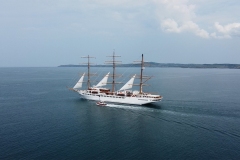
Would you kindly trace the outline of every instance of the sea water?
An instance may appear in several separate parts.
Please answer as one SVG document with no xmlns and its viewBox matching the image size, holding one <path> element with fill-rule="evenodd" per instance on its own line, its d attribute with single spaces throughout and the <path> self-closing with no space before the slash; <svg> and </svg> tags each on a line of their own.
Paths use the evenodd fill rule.
<svg viewBox="0 0 240 160">
<path fill-rule="evenodd" d="M 83 72 L 87 72 L 85 68 L 59 68 L 0 68 L 0 159 L 240 159 L 240 70 L 230 69 L 192 69 L 170 68 L 146 68 L 143 73 L 154 76 L 146 83 L 150 86 L 144 87 L 144 91 L 158 93 L 164 97 L 162 101 L 153 104 L 140 106 L 116 104 L 112 103 L 105 107 L 99 107 L 92 101 L 82 100 L 76 92 L 69 91 L 67 87 L 72 87 Z M 117 72 L 125 76 L 118 81 L 126 83 L 132 75 L 139 72 L 139 68 L 118 68 Z M 93 86 L 112 68 L 91 68 L 91 72 L 97 73 L 96 77 L 91 77 Z M 115 87 L 120 88 L 123 83 Z"/>
</svg>

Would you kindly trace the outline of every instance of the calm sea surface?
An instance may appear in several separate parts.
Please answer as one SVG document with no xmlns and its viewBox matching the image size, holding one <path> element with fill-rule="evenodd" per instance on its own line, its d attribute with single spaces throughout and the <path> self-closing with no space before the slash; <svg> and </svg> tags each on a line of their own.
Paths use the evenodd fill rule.
<svg viewBox="0 0 240 160">
<path fill-rule="evenodd" d="M 150 86 L 144 88 L 146 92 L 149 91 L 161 94 L 164 97 L 162 101 L 151 105 L 137 106 L 111 104 L 106 107 L 96 106 L 94 101 L 81 100 L 76 92 L 68 91 L 67 86 L 72 87 L 78 79 L 80 73 L 84 72 L 86 68 L 0 68 L 0 159 L 236 159 L 240 160 L 240 70 L 220 69 L 191 69 L 169 68 L 145 68 L 145 74 L 155 76 L 147 82 Z M 138 68 L 118 68 L 117 73 L 124 73 L 125 78 L 118 79 L 122 82 L 127 82 L 132 74 L 140 72 Z M 112 68 L 92 68 L 92 72 L 97 72 L 98 76 L 91 78 L 97 82 Z"/>
</svg>

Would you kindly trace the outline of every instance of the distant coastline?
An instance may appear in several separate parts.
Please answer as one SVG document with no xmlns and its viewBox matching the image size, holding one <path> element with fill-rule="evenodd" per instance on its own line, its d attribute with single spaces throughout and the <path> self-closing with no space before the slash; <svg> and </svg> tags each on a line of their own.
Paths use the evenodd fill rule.
<svg viewBox="0 0 240 160">
<path fill-rule="evenodd" d="M 229 69 L 240 69 L 240 64 L 187 64 L 169 63 L 163 63 L 149 62 L 145 62 L 145 66 L 147 67 L 151 67 L 168 68 L 212 68 Z M 139 64 L 119 64 L 118 67 L 139 67 Z M 70 64 L 68 65 L 61 65 L 57 67 L 86 67 L 86 65 L 76 65 Z M 91 67 L 111 67 L 111 65 L 91 65 Z"/>
</svg>

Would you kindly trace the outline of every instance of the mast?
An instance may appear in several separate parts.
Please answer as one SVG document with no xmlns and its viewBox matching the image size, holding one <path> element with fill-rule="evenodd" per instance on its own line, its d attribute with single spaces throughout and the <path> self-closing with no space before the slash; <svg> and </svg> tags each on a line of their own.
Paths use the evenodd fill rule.
<svg viewBox="0 0 240 160">
<path fill-rule="evenodd" d="M 91 57 L 88 55 L 89 56 L 81 57 L 82 58 L 88 58 L 88 64 L 87 62 L 88 70 L 87 76 L 88 78 L 87 83 L 89 89 L 91 85 L 90 82 L 90 75 L 91 77 L 90 70 L 90 66 L 91 62 L 90 64 L 90 58 L 94 58 L 96 57 Z M 86 63 L 85 62 L 85 64 L 86 64 Z"/>
<path fill-rule="evenodd" d="M 122 61 L 116 61 L 115 58 L 118 57 L 122 57 L 120 56 L 115 55 L 115 51 L 113 51 L 113 55 L 112 56 L 108 56 L 106 57 L 111 57 L 114 59 L 111 61 L 107 61 L 104 63 L 108 64 L 112 64 L 113 66 L 113 68 L 112 81 L 113 79 L 112 84 L 112 92 L 115 92 L 115 83 L 116 85 L 115 79 L 117 76 L 115 73 L 116 64 L 120 63 Z"/>
<path fill-rule="evenodd" d="M 116 66 L 115 61 L 115 52 L 113 52 L 113 57 L 112 55 L 113 59 L 113 77 L 112 88 L 112 92 L 116 91 L 115 90 L 115 64 Z"/>
<path fill-rule="evenodd" d="M 143 78 L 143 74 L 144 64 L 143 55 L 142 53 L 141 67 L 140 80 L 140 88 L 139 93 L 142 94 L 143 90 L 142 92 L 143 85 L 143 81 L 142 83 Z"/>
<path fill-rule="evenodd" d="M 139 75 L 135 78 L 139 78 L 140 79 L 140 83 L 139 84 L 135 84 L 133 85 L 140 86 L 139 93 L 139 94 L 143 94 L 143 86 L 146 86 L 145 82 L 152 78 L 152 76 L 149 76 L 143 75 L 144 65 L 144 60 L 143 55 L 142 53 L 142 57 L 141 61 L 133 61 L 136 62 L 138 64 L 140 64 L 141 70 L 140 75 Z"/>
</svg>

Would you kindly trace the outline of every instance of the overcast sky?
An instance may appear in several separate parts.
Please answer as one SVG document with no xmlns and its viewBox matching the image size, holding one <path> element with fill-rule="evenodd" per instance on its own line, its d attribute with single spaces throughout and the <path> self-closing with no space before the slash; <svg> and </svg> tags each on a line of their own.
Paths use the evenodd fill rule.
<svg viewBox="0 0 240 160">
<path fill-rule="evenodd" d="M 114 49 L 117 55 L 122 55 L 119 59 L 124 63 L 128 63 L 141 58 L 141 54 L 144 54 L 147 61 L 167 63 L 240 63 L 240 0 L 145 0 L 0 0 L 0 67 L 8 67 L 57 66 L 63 64 L 78 64 L 85 61 L 81 56 L 90 55 L 96 57 L 93 63 L 101 64 L 110 58 L 105 56 L 112 55 Z"/>
</svg>

